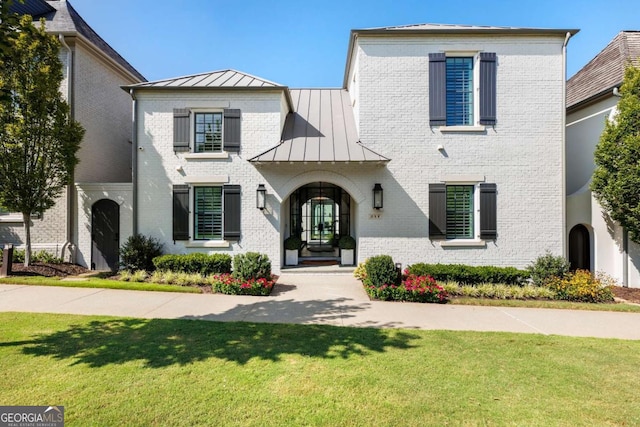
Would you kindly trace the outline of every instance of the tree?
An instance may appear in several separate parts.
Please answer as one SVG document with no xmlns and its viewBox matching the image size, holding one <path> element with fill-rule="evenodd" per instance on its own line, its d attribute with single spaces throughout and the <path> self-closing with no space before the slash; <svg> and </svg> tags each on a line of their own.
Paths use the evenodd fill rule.
<svg viewBox="0 0 640 427">
<path fill-rule="evenodd" d="M 2 54 L 3 63 L 0 67 L 0 92 L 4 94 L 0 102 L 0 182 L 0 205 L 9 211 L 22 213 L 25 230 L 25 265 L 29 265 L 31 260 L 31 217 L 35 214 L 40 214 L 53 206 L 65 187 L 70 183 L 74 168 L 78 161 L 76 154 L 84 133 L 82 126 L 71 118 L 69 106 L 60 93 L 60 84 L 63 78 L 61 61 L 58 57 L 60 46 L 56 37 L 45 32 L 43 21 L 37 29 L 33 24 L 30 15 L 21 16 L 14 26 L 1 28 L 11 34 L 0 34 L 6 44 Z"/>
<path fill-rule="evenodd" d="M 617 114 L 613 120 L 607 120 L 605 127 L 595 151 L 595 160 L 596 166 L 591 185 L 591 189 L 595 197 L 600 204 L 609 214 L 612 219 L 620 223 L 629 233 L 631 240 L 640 243 L 640 69 L 629 65 L 626 69 L 620 92 L 621 97 L 617 107 Z"/>
</svg>

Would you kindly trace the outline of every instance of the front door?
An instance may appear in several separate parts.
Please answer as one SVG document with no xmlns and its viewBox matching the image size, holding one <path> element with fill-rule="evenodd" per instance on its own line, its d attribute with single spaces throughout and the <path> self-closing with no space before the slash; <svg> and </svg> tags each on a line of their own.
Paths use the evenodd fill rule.
<svg viewBox="0 0 640 427">
<path fill-rule="evenodd" d="M 91 268 L 95 270 L 106 270 L 117 271 L 118 267 L 119 235 L 119 206 L 116 202 L 106 199 L 102 199 L 94 204 L 92 208 L 92 243 Z"/>
<path fill-rule="evenodd" d="M 349 194 L 338 186 L 323 182 L 315 182 L 298 188 L 290 197 L 290 222 L 291 226 L 290 235 L 295 235 L 300 237 L 304 245 L 301 255 L 304 258 L 314 258 L 322 257 L 338 258 L 337 242 L 341 236 L 350 234 L 350 204 L 351 200 Z"/>
</svg>

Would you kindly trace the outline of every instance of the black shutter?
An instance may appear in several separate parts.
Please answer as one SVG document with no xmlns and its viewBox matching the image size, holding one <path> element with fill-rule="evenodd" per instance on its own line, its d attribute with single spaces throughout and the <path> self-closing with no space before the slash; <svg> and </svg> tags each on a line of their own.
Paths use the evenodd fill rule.
<svg viewBox="0 0 640 427">
<path fill-rule="evenodd" d="M 497 191 L 496 184 L 488 183 L 482 183 L 479 185 L 480 191 L 480 239 L 495 240 L 497 237 L 497 214 L 496 195 Z"/>
<path fill-rule="evenodd" d="M 223 127 L 224 139 L 224 150 L 230 152 L 240 152 L 241 130 L 240 124 L 241 122 L 240 109 L 224 109 L 224 123 Z"/>
<path fill-rule="evenodd" d="M 496 72 L 497 68 L 496 55 L 495 53 L 480 52 L 480 80 L 479 84 L 480 90 L 480 124 L 487 125 L 496 125 Z"/>
<path fill-rule="evenodd" d="M 190 129 L 190 113 L 188 109 L 173 109 L 173 146 L 175 152 L 180 152 L 189 151 Z"/>
<path fill-rule="evenodd" d="M 189 240 L 189 185 L 173 185 L 173 240 Z"/>
<path fill-rule="evenodd" d="M 429 184 L 429 238 L 433 240 L 439 240 L 446 239 L 446 185 L 438 183 L 439 184 Z"/>
<path fill-rule="evenodd" d="M 224 240 L 236 241 L 240 239 L 241 211 L 241 185 L 224 185 Z"/>
<path fill-rule="evenodd" d="M 429 112 L 430 126 L 442 126 L 446 125 L 446 55 L 443 53 L 429 53 Z"/>
</svg>

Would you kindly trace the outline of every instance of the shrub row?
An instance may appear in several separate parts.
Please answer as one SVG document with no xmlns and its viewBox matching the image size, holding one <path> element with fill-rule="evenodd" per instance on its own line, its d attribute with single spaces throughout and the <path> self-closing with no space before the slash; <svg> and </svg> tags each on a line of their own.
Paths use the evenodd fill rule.
<svg viewBox="0 0 640 427">
<path fill-rule="evenodd" d="M 205 276 L 212 274 L 230 273 L 232 260 L 230 255 L 226 254 L 215 254 L 191 253 L 193 254 L 163 255 L 153 258 L 153 264 L 156 269 L 164 271 L 180 272 L 185 273 L 198 273 Z"/>
<path fill-rule="evenodd" d="M 234 295 L 242 295 L 265 296 L 269 295 L 274 285 L 274 280 L 271 278 L 255 278 L 244 280 L 236 278 L 229 274 L 222 274 L 210 276 L 209 281 L 211 283 L 213 292 Z"/>
<path fill-rule="evenodd" d="M 487 283 L 474 286 L 462 285 L 453 282 L 449 282 L 442 285 L 449 295 L 454 296 L 477 298 L 502 299 L 516 299 L 520 300 L 533 299 L 555 299 L 555 293 L 550 288 L 530 285 L 517 285 L 495 284 Z"/>
<path fill-rule="evenodd" d="M 407 267 L 407 273 L 419 276 L 430 276 L 440 282 L 455 282 L 465 285 L 474 285 L 485 283 L 524 284 L 529 277 L 529 273 L 524 270 L 519 270 L 513 267 L 477 266 L 470 266 L 458 264 L 434 264 L 418 263 Z"/>
<path fill-rule="evenodd" d="M 370 298 L 380 300 L 389 301 L 387 300 L 427 303 L 446 303 L 448 295 L 445 289 L 438 285 L 434 279 L 430 277 L 410 275 L 402 280 L 401 285 L 390 285 L 384 284 L 380 286 L 376 286 L 365 283 L 365 290 Z"/>
<path fill-rule="evenodd" d="M 32 252 L 31 257 L 31 262 L 37 262 L 53 264 L 59 264 L 63 263 L 63 259 L 55 256 L 49 252 L 42 250 L 36 252 Z M 25 249 L 14 249 L 12 255 L 12 263 L 23 263 L 25 256 Z M 0 256 L 0 266 L 2 263 L 2 256 Z"/>
<path fill-rule="evenodd" d="M 546 286 L 555 293 L 555 298 L 561 300 L 595 303 L 600 303 L 613 302 L 614 298 L 612 290 L 615 280 L 603 273 L 598 273 L 595 275 L 588 271 L 584 270 L 577 270 L 576 272 L 566 274 L 564 278 L 555 277 L 546 281 Z"/>
</svg>

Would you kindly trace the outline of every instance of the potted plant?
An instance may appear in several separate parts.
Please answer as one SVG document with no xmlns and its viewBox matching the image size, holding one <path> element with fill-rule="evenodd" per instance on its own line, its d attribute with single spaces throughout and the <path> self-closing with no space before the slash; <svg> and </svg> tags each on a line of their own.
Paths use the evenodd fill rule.
<svg viewBox="0 0 640 427">
<path fill-rule="evenodd" d="M 354 238 L 348 235 L 346 235 L 341 237 L 338 243 L 340 250 L 341 261 L 341 265 L 354 265 L 354 253 L 356 242 Z"/>
<path fill-rule="evenodd" d="M 297 236 L 289 236 L 284 242 L 285 251 L 286 255 L 285 260 L 285 265 L 298 265 L 298 259 L 299 251 L 302 247 L 302 243 L 301 239 Z"/>
</svg>

